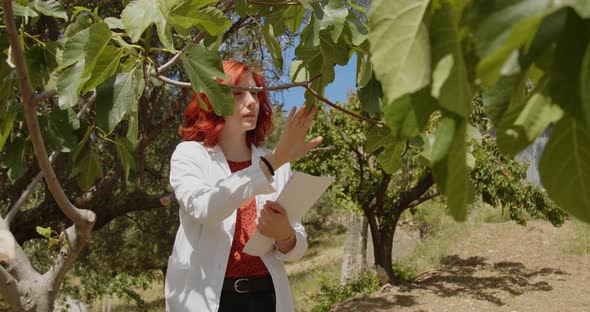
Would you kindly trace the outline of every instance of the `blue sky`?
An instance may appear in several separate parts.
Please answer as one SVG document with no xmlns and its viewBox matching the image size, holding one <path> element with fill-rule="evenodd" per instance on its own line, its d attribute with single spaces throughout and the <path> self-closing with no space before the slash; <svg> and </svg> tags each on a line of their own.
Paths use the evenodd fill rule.
<svg viewBox="0 0 590 312">
<path fill-rule="evenodd" d="M 345 102 L 347 99 L 347 94 L 349 90 L 354 90 L 356 81 L 356 53 L 350 61 L 348 65 L 344 66 L 335 65 L 335 81 L 328 85 L 325 91 L 325 97 L 334 103 L 339 102 Z M 294 105 L 299 106 L 304 103 L 304 97 L 305 89 L 300 87 L 292 88 L 285 91 L 283 97 L 285 101 L 284 105 L 284 109 L 288 112 Z M 289 49 L 283 53 L 283 55 L 285 62 L 285 81 L 291 81 L 288 77 L 288 71 L 291 65 L 291 61 L 294 57 L 294 53 L 293 49 Z M 272 81 L 270 84 L 273 85 Z"/>
</svg>

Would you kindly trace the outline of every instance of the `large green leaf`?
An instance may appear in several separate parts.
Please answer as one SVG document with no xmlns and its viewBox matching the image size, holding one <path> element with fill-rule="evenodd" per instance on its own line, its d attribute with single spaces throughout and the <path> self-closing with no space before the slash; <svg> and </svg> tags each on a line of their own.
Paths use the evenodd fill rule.
<svg viewBox="0 0 590 312">
<path fill-rule="evenodd" d="M 476 39 L 476 45 L 482 60 L 478 66 L 478 73 L 485 85 L 492 86 L 502 73 L 503 68 L 505 64 L 514 51 L 528 44 L 543 18 L 548 12 L 547 8 L 548 4 L 548 0 L 507 0 L 498 5 L 493 14 L 486 14 L 486 18 L 478 25 L 474 38 Z"/>
<path fill-rule="evenodd" d="M 580 75 L 580 84 L 579 89 L 581 93 L 582 109 L 584 113 L 584 117 L 587 125 L 590 125 L 590 64 L 590 41 L 586 48 L 586 52 L 583 60 Z"/>
<path fill-rule="evenodd" d="M 54 109 L 50 114 L 39 117 L 40 128 L 46 143 L 50 150 L 62 152 L 70 152 L 76 149 L 77 139 L 72 126 L 69 121 L 67 110 Z"/>
<path fill-rule="evenodd" d="M 346 19 L 348 15 L 348 11 L 344 5 L 340 0 L 324 0 L 311 3 L 314 19 L 314 31 L 316 34 L 324 30 L 331 29 L 330 36 L 333 42 L 337 42 L 339 39 L 345 24 Z"/>
<path fill-rule="evenodd" d="M 516 82 L 518 78 L 515 74 L 512 76 L 504 76 L 498 80 L 496 84 L 489 88 L 483 90 L 482 95 L 482 101 L 484 106 L 484 110 L 487 116 L 495 126 L 497 126 L 505 113 L 508 109 L 511 96 L 515 87 Z"/>
<path fill-rule="evenodd" d="M 580 79 L 585 52 L 590 40 L 590 33 L 587 31 L 590 26 L 590 21 L 586 20 L 581 20 L 573 11 L 569 12 L 565 28 L 558 40 L 555 55 L 556 62 L 553 65 L 550 71 L 550 81 L 549 92 L 554 102 L 560 106 L 571 115 L 581 121 L 585 120 L 585 115 L 581 96 L 582 94 L 581 89 L 586 89 L 589 87 L 581 85 L 577 80 Z"/>
<path fill-rule="evenodd" d="M 25 19 L 27 22 L 29 17 L 38 17 L 38 15 L 36 11 L 31 8 L 27 6 L 24 6 L 14 1 L 12 1 L 12 5 L 14 14 L 16 16 L 21 16 L 25 17 Z"/>
<path fill-rule="evenodd" d="M 57 83 L 58 102 L 61 109 L 69 108 L 75 106 L 78 102 L 80 90 L 82 86 L 86 81 L 86 79 L 89 77 L 83 78 L 84 65 L 84 61 L 82 60 L 71 66 L 62 71 L 59 76 Z"/>
<path fill-rule="evenodd" d="M 470 83 L 468 80 L 459 38 L 458 30 L 455 17 L 453 15 L 453 8 L 449 3 L 445 1 L 442 6 L 435 11 L 432 17 L 430 26 L 432 59 L 433 64 L 437 64 L 436 69 L 434 73 L 442 72 L 442 75 L 433 75 L 433 86 L 437 86 L 433 91 L 433 95 L 438 99 L 441 106 L 446 109 L 464 118 L 469 115 L 471 108 L 472 93 Z"/>
<path fill-rule="evenodd" d="M 200 8 L 203 3 L 196 1 L 187 1 L 174 9 L 170 14 L 169 21 L 179 33 L 187 33 L 192 27 L 197 26 L 207 31 L 211 35 L 215 36 L 221 34 L 231 26 L 231 22 L 222 11 L 214 7 L 210 7 Z"/>
<path fill-rule="evenodd" d="M 426 88 L 412 95 L 406 95 L 391 102 L 385 102 L 383 106 L 384 118 L 385 123 L 391 128 L 392 136 L 395 138 L 408 139 L 417 136 L 427 125 L 431 115 L 437 108 L 435 99 L 431 97 Z"/>
<path fill-rule="evenodd" d="M 72 174 L 76 179 L 77 183 L 82 191 L 88 191 L 94 184 L 97 179 L 103 177 L 103 173 L 99 157 L 97 153 L 92 148 L 82 149 L 76 160 L 72 165 Z"/>
<path fill-rule="evenodd" d="M 124 25 L 127 32 L 133 42 L 137 42 L 146 29 L 152 24 L 155 24 L 157 29 L 159 39 L 166 48 L 172 49 L 174 48 L 172 35 L 168 26 L 168 15 L 172 9 L 172 6 L 179 2 L 176 0 L 134 0 L 127 5 L 121 14 L 121 20 Z"/>
<path fill-rule="evenodd" d="M 371 44 L 371 60 L 376 76 L 382 84 L 385 96 L 392 101 L 405 94 L 418 91 L 430 83 L 430 49 L 428 31 L 422 22 L 429 0 L 412 1 L 394 0 L 375 0 L 369 15 L 369 40 Z"/>
<path fill-rule="evenodd" d="M 562 119 L 552 130 L 551 136 L 546 146 L 539 165 L 542 184 L 551 198 L 562 208 L 577 218 L 590 223 L 590 145 L 590 129 L 574 118 L 567 116 Z"/>
<path fill-rule="evenodd" d="M 349 29 L 351 38 L 351 43 L 356 46 L 360 46 L 367 38 L 368 34 L 368 30 L 366 25 L 359 19 L 357 15 L 349 13 L 346 20 L 345 29 Z"/>
<path fill-rule="evenodd" d="M 106 46 L 111 38 L 112 34 L 107 24 L 105 22 L 94 24 L 87 28 L 78 32 L 69 39 L 65 45 L 62 61 L 61 69 L 83 60 L 85 61 L 85 73 L 89 73 L 96 62 L 98 56 Z"/>
<path fill-rule="evenodd" d="M 302 6 L 275 6 L 270 14 L 266 16 L 266 22 L 267 22 L 273 25 L 275 34 L 280 35 L 284 34 L 288 26 L 291 32 L 298 32 L 301 25 L 303 21 L 305 10 Z"/>
<path fill-rule="evenodd" d="M 83 92 L 87 92 L 95 88 L 99 85 L 105 81 L 115 73 L 119 65 L 123 52 L 123 50 L 115 47 L 111 45 L 107 45 L 98 57 L 97 61 L 90 74 L 90 76 L 84 87 Z"/>
<path fill-rule="evenodd" d="M 192 88 L 197 94 L 202 92 L 207 96 L 211 103 L 216 114 L 224 116 L 233 114 L 234 108 L 234 103 L 230 88 L 226 85 L 221 84 L 215 79 L 222 78 L 226 78 L 222 68 L 221 61 L 217 54 L 208 50 L 202 46 L 197 44 L 189 44 L 181 55 L 183 66 L 191 82 Z"/>
<path fill-rule="evenodd" d="M 549 125 L 558 121 L 563 116 L 563 112 L 557 105 L 553 104 L 550 97 L 539 92 L 535 92 L 528 100 L 526 104 L 509 110 L 499 124 L 497 130 L 497 143 L 500 150 L 505 154 L 514 155 L 521 151 L 533 142 L 541 134 L 542 134 Z"/>
<path fill-rule="evenodd" d="M 265 43 L 268 50 L 271 55 L 275 68 L 281 73 L 283 69 L 283 60 L 282 51 L 281 47 L 274 34 L 273 27 L 271 24 L 267 23 L 262 28 L 262 32 Z"/>
<path fill-rule="evenodd" d="M 92 18 L 87 14 L 79 14 L 76 18 L 75 22 L 69 25 L 66 29 L 64 33 L 65 38 L 66 37 L 70 37 L 83 30 L 89 27 L 93 22 Z"/>
<path fill-rule="evenodd" d="M 0 152 L 1 152 L 11 131 L 17 114 L 15 113 L 7 113 L 1 118 L 0 119 Z"/>
<path fill-rule="evenodd" d="M 136 104 L 143 91 L 144 84 L 142 71 L 139 69 L 135 69 L 130 72 L 116 74 L 115 76 L 98 86 L 97 90 L 96 107 L 98 123 L 101 128 L 108 132 L 116 126 L 130 110 L 131 106 Z"/>
<path fill-rule="evenodd" d="M 54 0 L 43 1 L 39 0 L 35 0 L 30 4 L 34 9 L 44 15 L 51 16 L 62 19 L 67 20 L 68 18 L 66 11 L 60 3 Z"/>
<path fill-rule="evenodd" d="M 433 175 L 437 184 L 442 192 L 447 196 L 448 204 L 451 213 L 455 220 L 460 221 L 465 221 L 467 214 L 467 205 L 473 201 L 473 187 L 469 178 L 466 155 L 466 122 L 458 118 L 445 116 L 441 120 L 437 129 L 430 156 L 432 165 Z"/>
<path fill-rule="evenodd" d="M 35 45 L 26 50 L 25 58 L 27 66 L 28 72 L 35 74 L 29 75 L 29 79 L 34 89 L 42 89 L 48 83 L 51 78 L 51 74 L 58 65 L 55 55 L 55 51 L 49 51 L 50 45 L 40 46 L 42 45 Z"/>
<path fill-rule="evenodd" d="M 26 159 L 25 158 L 27 147 L 29 144 L 24 138 L 19 136 L 14 139 L 13 141 L 8 144 L 5 153 L 5 159 L 3 159 L 3 163 L 8 169 L 8 177 L 10 182 L 13 183 L 21 177 L 23 176 L 27 169 Z"/>
<path fill-rule="evenodd" d="M 365 86 L 359 89 L 358 93 L 358 97 L 362 107 L 363 111 L 370 113 L 379 113 L 381 110 L 381 103 L 383 95 L 381 84 L 374 77 L 368 81 L 368 82 Z"/>
<path fill-rule="evenodd" d="M 392 174 L 400 168 L 402 163 L 401 157 L 406 147 L 405 141 L 396 140 L 391 134 L 391 130 L 386 127 L 381 127 L 373 126 L 366 132 L 367 140 L 365 144 L 365 151 L 368 153 L 373 153 L 381 150 L 376 157 L 377 161 L 384 171 L 390 174 Z"/>
<path fill-rule="evenodd" d="M 373 73 L 371 64 L 367 57 L 362 54 L 357 52 L 357 63 L 356 86 L 360 88 L 364 88 L 373 76 Z"/>
</svg>

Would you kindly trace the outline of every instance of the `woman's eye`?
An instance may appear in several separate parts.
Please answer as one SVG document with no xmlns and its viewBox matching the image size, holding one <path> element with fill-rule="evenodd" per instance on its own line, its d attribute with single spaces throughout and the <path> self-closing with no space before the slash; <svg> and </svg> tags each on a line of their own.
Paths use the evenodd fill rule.
<svg viewBox="0 0 590 312">
<path fill-rule="evenodd" d="M 234 96 L 238 96 L 241 95 L 241 92 L 233 92 Z"/>
</svg>

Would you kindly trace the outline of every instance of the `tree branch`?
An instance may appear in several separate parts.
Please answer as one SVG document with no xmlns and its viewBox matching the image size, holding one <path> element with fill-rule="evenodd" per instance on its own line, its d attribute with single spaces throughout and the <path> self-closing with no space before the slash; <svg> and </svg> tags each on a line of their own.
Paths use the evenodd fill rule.
<svg viewBox="0 0 590 312">
<path fill-rule="evenodd" d="M 34 188 L 40 181 L 43 176 L 43 172 L 39 171 L 35 177 L 31 181 L 24 192 L 21 195 L 17 201 L 10 210 L 5 219 L 6 227 L 9 228 L 11 223 L 15 216 L 21 208 L 31 194 Z M 96 92 L 85 102 L 83 106 L 77 114 L 77 117 L 80 118 L 91 104 L 95 101 L 96 97 Z M 59 151 L 54 151 L 49 158 L 50 163 L 54 163 L 60 153 Z"/>
<path fill-rule="evenodd" d="M 18 287 L 18 283 L 14 277 L 0 264 L 0 293 L 14 311 L 20 312 L 24 310 L 19 299 Z"/>
<path fill-rule="evenodd" d="M 308 86 L 305 87 L 309 92 L 317 98 L 331 107 L 351 116 L 355 118 L 375 125 L 382 126 L 384 125 L 384 123 L 380 121 L 364 117 L 357 114 L 353 112 L 347 110 L 333 103 L 324 97 L 320 95 L 308 85 Z"/>
<path fill-rule="evenodd" d="M 399 200 L 398 199 L 397 207 L 401 207 L 402 211 L 408 209 L 413 202 L 420 199 L 425 192 L 434 184 L 434 179 L 431 172 L 428 168 L 426 173 L 422 174 L 422 178 L 411 188 L 406 192 L 405 191 Z"/>
<path fill-rule="evenodd" d="M 5 22 L 9 41 L 12 47 L 13 55 L 16 65 L 16 69 L 22 101 L 24 106 L 27 125 L 37 160 L 47 183 L 48 187 L 64 213 L 77 224 L 87 223 L 91 224 L 95 218 L 94 213 L 90 214 L 74 207 L 65 194 L 58 181 L 49 159 L 41 133 L 34 105 L 34 94 L 30 85 L 27 71 L 16 27 L 13 9 L 11 0 L 4 0 L 3 5 Z"/>
<path fill-rule="evenodd" d="M 270 6 L 276 6 L 274 5 L 283 6 L 294 6 L 301 5 L 298 1 L 294 1 L 278 2 L 267 2 L 252 0 L 248 0 L 249 3 L 252 4 Z"/>
<path fill-rule="evenodd" d="M 437 189 L 436 191 L 429 194 L 427 194 L 414 201 L 408 205 L 408 208 L 411 208 L 416 206 L 424 202 L 436 197 L 440 195 L 439 191 Z"/>
</svg>

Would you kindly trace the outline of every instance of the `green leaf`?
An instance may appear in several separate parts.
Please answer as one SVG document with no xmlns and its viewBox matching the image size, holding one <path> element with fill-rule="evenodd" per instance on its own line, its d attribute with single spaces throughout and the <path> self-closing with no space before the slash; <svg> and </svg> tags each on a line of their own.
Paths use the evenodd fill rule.
<svg viewBox="0 0 590 312">
<path fill-rule="evenodd" d="M 36 226 L 36 232 L 42 236 L 48 239 L 50 239 L 52 236 L 53 231 L 51 228 L 51 227 L 44 228 L 39 226 Z"/>
<path fill-rule="evenodd" d="M 39 0 L 34 0 L 32 3 L 32 7 L 37 11 L 47 16 L 51 16 L 62 19 L 67 20 L 68 18 L 66 11 L 60 3 L 54 0 L 43 1 Z"/>
<path fill-rule="evenodd" d="M 440 121 L 438 128 L 436 131 L 431 153 L 431 159 L 433 175 L 437 184 L 442 192 L 447 196 L 449 210 L 456 221 L 465 221 L 467 214 L 467 205 L 472 201 L 473 191 L 473 186 L 470 182 L 468 169 L 467 167 L 465 138 L 466 130 L 466 122 L 457 118 L 444 116 Z"/>
<path fill-rule="evenodd" d="M 116 151 L 125 173 L 125 179 L 128 180 L 130 170 L 135 167 L 135 162 L 134 158 L 132 154 L 133 147 L 132 143 L 128 140 L 124 138 L 116 138 Z"/>
<path fill-rule="evenodd" d="M 541 93 L 543 90 L 539 92 L 535 92 L 528 100 L 525 105 L 514 108 L 508 111 L 499 124 L 497 130 L 497 143 L 499 148 L 504 154 L 515 155 L 534 142 L 534 140 L 546 130 L 549 125 L 556 122 L 562 118 L 563 114 L 562 110 L 552 102 L 550 97 Z"/>
<path fill-rule="evenodd" d="M 364 111 L 368 113 L 379 113 L 381 110 L 381 105 L 383 94 L 382 88 L 380 83 L 374 77 L 368 81 L 368 82 L 365 86 L 359 89 L 358 93 L 358 97 Z"/>
<path fill-rule="evenodd" d="M 59 107 L 62 109 L 70 108 L 74 106 L 78 103 L 80 90 L 82 86 L 86 81 L 87 76 L 85 80 L 83 77 L 84 65 L 84 61 L 82 60 L 71 66 L 61 72 L 58 78 L 57 84 L 57 88 Z"/>
<path fill-rule="evenodd" d="M 368 34 L 368 30 L 366 25 L 354 14 L 348 14 L 346 21 L 345 28 L 349 30 L 351 35 L 351 43 L 356 46 L 360 46 L 367 38 Z"/>
<path fill-rule="evenodd" d="M 45 116 L 39 117 L 40 128 L 46 143 L 50 150 L 64 152 L 70 152 L 76 149 L 77 142 L 77 138 L 73 131 L 74 131 L 69 121 L 67 110 L 54 109 L 52 112 Z"/>
<path fill-rule="evenodd" d="M 121 15 L 121 20 L 125 26 L 127 32 L 133 43 L 137 42 L 146 29 L 152 24 L 156 25 L 158 36 L 163 45 L 169 49 L 174 49 L 172 34 L 168 26 L 168 16 L 173 7 L 178 1 L 176 0 L 134 0 L 126 6 Z"/>
<path fill-rule="evenodd" d="M 282 51 L 281 47 L 279 43 L 276 39 L 274 35 L 273 26 L 268 23 L 262 27 L 262 32 L 265 43 L 268 50 L 271 55 L 275 67 L 281 74 L 283 69 L 283 62 Z"/>
<path fill-rule="evenodd" d="M 21 16 L 25 17 L 25 20 L 28 21 L 28 17 L 38 17 L 38 14 L 31 8 L 30 7 L 21 5 L 13 0 L 12 3 L 13 11 L 15 16 Z"/>
<path fill-rule="evenodd" d="M 214 7 L 207 7 L 199 9 L 196 7 L 187 7 L 186 3 L 190 3 L 191 1 L 188 1 L 173 10 L 170 14 L 170 22 L 176 30 L 180 33 L 186 32 L 195 26 L 197 26 L 207 31 L 210 35 L 215 36 L 222 34 L 231 26 L 231 22 L 222 11 Z M 193 5 L 197 1 L 192 1 Z"/>
<path fill-rule="evenodd" d="M 371 44 L 371 62 L 376 76 L 382 84 L 385 95 L 389 100 L 393 101 L 405 94 L 411 93 L 421 89 L 430 83 L 430 49 L 428 31 L 422 22 L 429 0 L 407 1 L 375 0 L 369 15 L 369 40 Z"/>
<path fill-rule="evenodd" d="M 106 47 L 112 36 L 112 34 L 107 24 L 103 22 L 94 24 L 72 36 L 67 42 L 64 49 L 63 60 L 60 67 L 64 68 L 80 61 L 84 60 L 84 76 L 88 75 L 94 66 L 102 50 Z"/>
<path fill-rule="evenodd" d="M 513 59 L 519 48 L 523 53 L 530 47 L 533 54 L 520 60 L 524 66 L 530 65 L 530 57 L 543 50 L 535 48 L 547 44 L 544 37 L 547 31 L 551 32 L 556 25 L 547 25 L 543 26 L 544 18 L 565 6 L 564 2 L 556 2 L 544 0 L 508 0 L 496 4 L 497 8 L 494 9 L 493 13 L 489 15 L 489 7 L 481 9 L 485 12 L 485 18 L 478 26 L 475 33 L 476 45 L 482 60 L 478 66 L 478 73 L 486 87 L 494 84 L 500 76 L 514 73 L 514 64 L 510 64 L 511 58 Z M 530 36 L 538 30 L 542 31 L 539 38 Z M 542 39 L 535 43 L 535 39 Z M 544 27 L 549 26 L 549 31 Z"/>
<path fill-rule="evenodd" d="M 582 111 L 583 109 L 585 121 L 587 125 L 590 125 L 590 86 L 590 68 L 590 41 L 587 46 L 585 55 L 583 59 L 580 75 L 580 82 L 579 89 L 581 93 Z"/>
<path fill-rule="evenodd" d="M 123 50 L 115 47 L 111 45 L 107 45 L 98 57 L 97 61 L 90 74 L 90 76 L 83 89 L 84 94 L 85 93 L 95 88 L 99 85 L 105 81 L 115 73 L 119 65 L 123 52 Z"/>
<path fill-rule="evenodd" d="M 333 42 L 337 42 L 339 39 L 345 24 L 346 19 L 348 15 L 348 11 L 344 5 L 340 0 L 326 0 L 328 1 L 314 2 L 310 4 L 313 9 L 313 13 L 317 23 L 316 29 L 317 33 L 328 29 L 332 26 L 330 33 L 331 38 Z"/>
<path fill-rule="evenodd" d="M 143 75 L 141 69 L 135 69 L 130 72 L 117 74 L 102 84 L 98 86 L 97 91 L 96 105 L 97 117 L 99 125 L 102 129 L 108 132 L 112 130 L 123 118 L 130 110 L 133 105 L 137 107 L 137 102 L 143 91 L 144 86 Z"/>
<path fill-rule="evenodd" d="M 566 115 L 552 130 L 551 136 L 545 148 L 539 164 L 541 181 L 550 197 L 562 208 L 574 216 L 590 224 L 590 145 L 590 130 L 576 119 Z"/>
<path fill-rule="evenodd" d="M 88 191 L 94 184 L 97 178 L 103 178 L 103 173 L 98 154 L 92 149 L 88 148 L 81 151 L 76 160 L 72 165 L 72 174 L 76 179 L 79 186 L 82 191 Z"/>
<path fill-rule="evenodd" d="M 15 113 L 6 113 L 0 120 L 0 152 L 1 152 L 11 131 L 17 114 Z"/>
<path fill-rule="evenodd" d="M 372 66 L 369 60 L 361 53 L 357 53 L 357 68 L 356 83 L 357 87 L 361 88 L 365 87 L 370 80 L 373 76 Z"/>
<path fill-rule="evenodd" d="M 121 20 L 121 19 L 116 18 L 112 17 L 108 17 L 104 19 L 104 22 L 108 25 L 110 29 L 125 29 L 125 26 Z"/>
<path fill-rule="evenodd" d="M 444 108 L 464 118 L 468 116 L 471 110 L 472 93 L 470 83 L 467 77 L 465 65 L 461 48 L 459 35 L 455 17 L 453 15 L 453 8 L 446 0 L 443 5 L 433 13 L 430 29 L 432 44 L 432 60 L 433 64 L 437 64 L 433 77 L 433 91 L 432 95 L 439 100 L 440 105 Z"/>
<path fill-rule="evenodd" d="M 391 135 L 391 131 L 389 128 L 385 127 L 372 126 L 367 132 L 367 139 L 365 145 L 365 151 L 368 153 L 373 153 L 382 149 L 378 154 L 376 158 L 379 164 L 386 173 L 393 174 L 402 166 L 401 157 L 406 147 L 405 141 L 398 141 Z"/>
<path fill-rule="evenodd" d="M 580 84 L 577 80 L 580 79 L 586 49 L 590 41 L 590 34 L 587 30 L 590 25 L 590 21 L 586 20 L 581 20 L 573 11 L 569 11 L 568 17 L 564 31 L 558 38 L 555 56 L 556 61 L 553 65 L 550 71 L 549 93 L 555 103 L 560 106 L 572 116 L 581 121 L 585 120 L 585 111 L 581 97 L 582 93 L 581 89 L 589 88 Z"/>
<path fill-rule="evenodd" d="M 510 99 L 518 79 L 516 75 L 511 76 L 504 76 L 499 79 L 496 84 L 489 88 L 483 90 L 482 95 L 482 99 L 485 114 L 489 117 L 493 124 L 497 126 L 505 113 L 508 110 Z"/>
<path fill-rule="evenodd" d="M 208 97 L 214 110 L 217 115 L 224 116 L 233 114 L 234 108 L 234 102 L 230 88 L 226 85 L 221 84 L 216 81 L 217 77 L 225 80 L 226 76 L 223 71 L 220 58 L 216 53 L 206 50 L 203 46 L 196 44 L 189 44 L 181 55 L 183 66 L 191 82 L 193 90 L 198 94 L 202 92 Z"/>
<path fill-rule="evenodd" d="M 399 139 L 408 139 L 417 136 L 427 125 L 433 112 L 436 110 L 436 100 L 430 96 L 427 88 L 411 95 L 406 95 L 392 102 L 387 102 L 383 105 L 384 119 L 385 123 L 391 128 L 392 136 Z"/>
<path fill-rule="evenodd" d="M 94 23 L 92 19 L 89 15 L 85 14 L 80 14 L 78 15 L 77 16 L 76 21 L 68 26 L 65 31 L 64 34 L 65 37 L 70 37 L 83 30 L 87 28 Z"/>
<path fill-rule="evenodd" d="M 35 45 L 27 49 L 25 56 L 28 72 L 35 74 L 29 75 L 29 79 L 34 89 L 42 89 L 48 83 L 51 78 L 51 74 L 58 65 L 55 55 L 55 49 L 53 52 L 49 51 L 50 45 L 45 46 Z"/>
<path fill-rule="evenodd" d="M 4 165 L 8 168 L 8 177 L 10 182 L 13 183 L 24 175 L 27 170 L 27 166 L 25 157 L 27 149 L 29 143 L 22 137 L 16 137 L 13 141 L 8 144 L 5 153 L 5 157 L 3 160 Z"/>
</svg>

